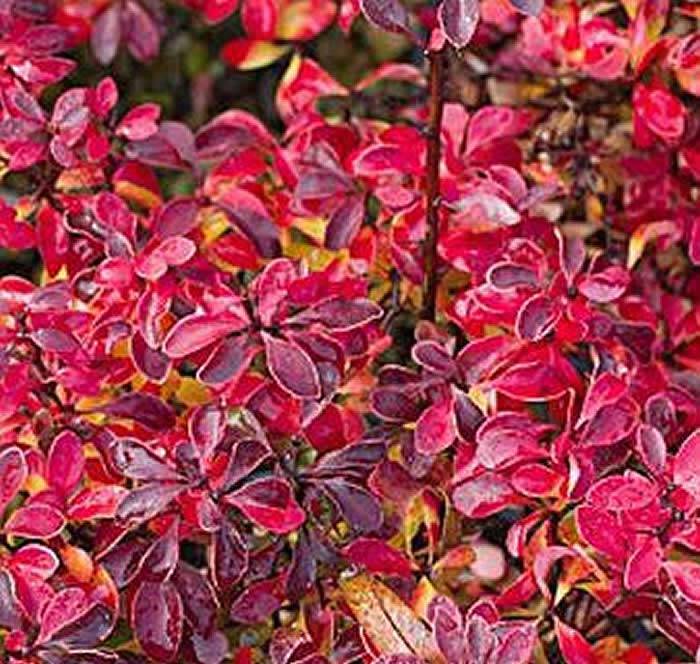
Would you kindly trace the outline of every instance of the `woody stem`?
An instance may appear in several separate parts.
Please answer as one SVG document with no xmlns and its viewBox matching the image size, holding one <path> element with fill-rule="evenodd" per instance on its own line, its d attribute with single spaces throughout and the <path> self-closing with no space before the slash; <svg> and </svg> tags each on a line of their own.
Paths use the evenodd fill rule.
<svg viewBox="0 0 700 664">
<path fill-rule="evenodd" d="M 444 102 L 443 97 L 445 63 L 443 51 L 428 51 L 429 69 L 429 118 L 427 133 L 426 185 L 425 191 L 426 203 L 426 232 L 423 257 L 424 271 L 422 319 L 435 321 L 438 284 L 437 265 L 438 234 L 439 228 L 440 184 L 441 132 Z"/>
</svg>

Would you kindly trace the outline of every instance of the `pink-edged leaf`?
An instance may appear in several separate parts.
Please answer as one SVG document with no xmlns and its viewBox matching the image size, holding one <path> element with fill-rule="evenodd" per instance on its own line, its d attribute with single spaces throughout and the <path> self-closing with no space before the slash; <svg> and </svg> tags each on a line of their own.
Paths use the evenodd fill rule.
<svg viewBox="0 0 700 664">
<path fill-rule="evenodd" d="M 158 129 L 157 123 L 160 117 L 161 109 L 157 104 L 147 103 L 135 107 L 130 110 L 117 126 L 115 133 L 129 140 L 142 140 L 147 138 L 156 133 Z"/>
<path fill-rule="evenodd" d="M 623 439 L 633 433 L 638 421 L 638 411 L 635 403 L 625 398 L 615 403 L 603 406 L 588 423 L 581 436 L 582 443 L 587 446 L 602 446 L 611 445 Z"/>
<path fill-rule="evenodd" d="M 657 498 L 658 490 L 655 484 L 642 475 L 630 471 L 624 475 L 612 475 L 596 482 L 589 490 L 586 497 L 589 504 L 596 508 L 617 512 L 627 511 L 641 508 L 646 506 Z"/>
<path fill-rule="evenodd" d="M 314 399 L 321 396 L 320 378 L 316 367 L 307 353 L 297 344 L 273 337 L 267 333 L 263 333 L 268 368 L 272 376 L 280 387 L 293 396 L 301 398 Z"/>
<path fill-rule="evenodd" d="M 117 485 L 107 485 L 98 487 L 82 489 L 71 501 L 66 514 L 70 520 L 85 521 L 96 519 L 107 519 L 114 518 L 120 504 L 129 492 L 127 488 Z"/>
<path fill-rule="evenodd" d="M 175 423 L 175 414 L 171 406 L 156 396 L 148 393 L 138 392 L 125 394 L 104 405 L 97 408 L 96 410 L 118 418 L 132 419 L 145 427 L 154 431 L 160 431 L 172 428 Z"/>
<path fill-rule="evenodd" d="M 174 660 L 179 649 L 182 638 L 184 617 L 182 600 L 174 584 L 168 581 L 164 583 L 146 582 L 140 585 L 133 599 L 131 614 L 131 621 L 134 629 L 134 633 L 141 647 L 148 657 L 160 662 L 169 662 Z"/>
<path fill-rule="evenodd" d="M 348 195 L 338 207 L 332 212 L 325 233 L 325 245 L 328 249 L 336 251 L 350 246 L 360 230 L 365 213 L 364 197 L 357 195 Z"/>
<path fill-rule="evenodd" d="M 175 518 L 163 535 L 154 541 L 147 550 L 140 564 L 140 572 L 150 581 L 163 582 L 170 579 L 179 561 L 179 519 Z"/>
<path fill-rule="evenodd" d="M 563 478 L 560 474 L 541 464 L 535 463 L 530 463 L 519 467 L 510 478 L 513 488 L 520 493 L 527 496 L 538 497 L 546 497 L 554 495 L 558 492 L 563 482 Z"/>
<path fill-rule="evenodd" d="M 578 631 L 563 622 L 555 617 L 555 630 L 560 651 L 564 661 L 567 664 L 595 664 L 599 661 L 592 647 Z"/>
<path fill-rule="evenodd" d="M 617 376 L 606 372 L 599 375 L 590 387 L 586 394 L 577 426 L 579 426 L 592 418 L 599 412 L 602 407 L 615 403 L 626 391 L 627 387 L 625 382 Z"/>
<path fill-rule="evenodd" d="M 567 393 L 571 386 L 564 376 L 554 367 L 542 362 L 532 362 L 525 364 L 517 364 L 508 369 L 492 382 L 494 388 L 515 399 L 526 401 L 546 401 L 556 399 Z"/>
<path fill-rule="evenodd" d="M 226 428 L 226 414 L 221 408 L 214 404 L 210 404 L 196 409 L 189 418 L 188 427 L 190 438 L 198 450 L 201 468 L 206 470 L 206 465 L 223 440 Z"/>
<path fill-rule="evenodd" d="M 639 543 L 626 562 L 624 574 L 624 584 L 627 589 L 633 592 L 637 591 L 647 584 L 655 580 L 664 560 L 664 555 L 663 550 L 658 538 L 651 536 Z"/>
<path fill-rule="evenodd" d="M 164 511 L 176 497 L 185 490 L 185 486 L 181 484 L 168 484 L 158 483 L 143 486 L 133 490 L 123 499 L 119 506 L 116 514 L 117 518 L 125 522 L 138 523 L 149 520 Z"/>
<path fill-rule="evenodd" d="M 591 507 L 583 506 L 576 509 L 576 522 L 578 530 L 581 536 L 591 547 L 615 560 L 625 560 L 628 553 L 628 543 L 625 531 L 612 513 Z"/>
<path fill-rule="evenodd" d="M 197 377 L 203 384 L 216 386 L 231 382 L 232 383 L 239 379 L 249 367 L 258 350 L 257 346 L 251 343 L 245 336 L 241 336 L 224 339 L 213 351 L 198 371 Z"/>
<path fill-rule="evenodd" d="M 60 561 L 56 553 L 51 549 L 43 545 L 34 543 L 29 543 L 13 553 L 10 563 L 11 568 L 18 571 L 22 574 L 32 575 L 44 581 L 48 580 L 60 567 Z"/>
<path fill-rule="evenodd" d="M 377 26 L 385 30 L 393 32 L 406 32 L 409 28 L 409 17 L 407 12 L 400 0 L 360 0 L 360 7 L 362 12 L 368 20 Z"/>
<path fill-rule="evenodd" d="M 178 321 L 170 330 L 163 344 L 163 350 L 165 354 L 174 359 L 180 359 L 209 346 L 230 334 L 241 331 L 247 327 L 249 321 L 231 314 L 218 315 L 202 314 L 193 314 Z"/>
<path fill-rule="evenodd" d="M 489 377 L 494 370 L 505 362 L 512 353 L 518 349 L 521 343 L 506 335 L 500 335 L 473 340 L 466 345 L 457 356 L 456 361 L 464 380 L 468 384 L 478 383 Z"/>
<path fill-rule="evenodd" d="M 67 430 L 59 434 L 52 443 L 47 460 L 47 478 L 52 487 L 64 496 L 68 496 L 77 486 L 81 480 L 85 464 L 81 440 L 73 431 Z"/>
<path fill-rule="evenodd" d="M 667 450 L 666 443 L 662 434 L 657 428 L 646 424 L 641 424 L 637 430 L 636 439 L 636 448 L 645 466 L 653 473 L 658 476 L 662 475 L 666 468 Z"/>
<path fill-rule="evenodd" d="M 253 583 L 240 594 L 231 606 L 229 617 L 236 622 L 246 624 L 256 624 L 266 619 L 281 607 L 285 585 L 281 579 L 275 578 Z"/>
<path fill-rule="evenodd" d="M 228 501 L 242 511 L 247 517 L 258 525 L 274 533 L 285 534 L 297 529 L 304 522 L 306 515 L 294 498 L 290 485 L 284 480 L 276 477 L 260 478 L 249 483 L 239 490 L 227 497 Z"/>
<path fill-rule="evenodd" d="M 70 587 L 62 589 L 52 597 L 42 611 L 40 632 L 37 638 L 37 644 L 45 643 L 57 632 L 69 624 L 75 621 L 90 608 L 91 603 L 85 591 L 79 587 Z"/>
<path fill-rule="evenodd" d="M 501 662 L 511 664 L 527 664 L 532 661 L 534 648 L 537 642 L 537 630 L 533 621 L 531 621 L 510 629 L 502 636 L 499 644 L 494 649 L 491 655 L 494 662 Z"/>
<path fill-rule="evenodd" d="M 476 519 L 493 515 L 506 508 L 519 503 L 521 499 L 508 482 L 498 474 L 491 472 L 486 472 L 478 477 L 466 481 L 455 488 L 452 495 L 454 505 L 457 510 L 469 518 Z"/>
<path fill-rule="evenodd" d="M 459 217 L 459 222 L 476 231 L 494 231 L 498 229 L 517 225 L 521 220 L 520 214 L 504 199 L 490 193 L 478 191 L 468 194 L 462 198 L 450 204 L 449 208 Z"/>
<path fill-rule="evenodd" d="M 224 591 L 233 586 L 241 579 L 248 569 L 249 563 L 249 553 L 245 542 L 237 530 L 228 524 L 224 524 L 217 532 L 212 535 L 213 539 L 212 544 L 209 548 L 209 566 L 213 582 L 218 589 Z"/>
<path fill-rule="evenodd" d="M 12 501 L 23 485 L 26 479 L 28 472 L 27 465 L 22 451 L 16 447 L 8 447 L 0 452 L 0 518 L 8 504 Z"/>
<path fill-rule="evenodd" d="M 119 5 L 111 4 L 99 14 L 93 22 L 91 34 L 91 44 L 92 50 L 98 62 L 103 65 L 109 65 L 116 55 L 121 37 L 121 9 Z"/>
<path fill-rule="evenodd" d="M 172 366 L 170 358 L 159 350 L 151 348 L 146 342 L 140 332 L 136 332 L 131 339 L 131 356 L 137 368 L 151 381 L 161 384 L 165 381 Z"/>
<path fill-rule="evenodd" d="M 351 299 L 338 298 L 328 300 L 312 307 L 301 314 L 300 319 L 318 322 L 330 329 L 338 331 L 345 331 L 360 327 L 378 319 L 383 315 L 383 310 L 379 305 L 367 299 L 361 298 Z"/>
<path fill-rule="evenodd" d="M 547 602 L 551 602 L 552 598 L 548 583 L 548 576 L 554 565 L 567 558 L 577 557 L 578 555 L 574 550 L 563 546 L 549 546 L 537 552 L 532 569 L 535 580 L 540 591 Z"/>
<path fill-rule="evenodd" d="M 619 266 L 612 266 L 600 272 L 590 275 L 585 276 L 578 285 L 580 292 L 589 299 L 599 303 L 608 303 L 617 299 L 622 296 L 629 285 L 631 279 L 629 273 L 623 268 Z"/>
<path fill-rule="evenodd" d="M 123 438 L 114 442 L 110 449 L 113 462 L 116 468 L 127 477 L 137 480 L 146 481 L 176 481 L 182 478 L 180 474 L 166 461 L 145 445 L 134 439 Z"/>
<path fill-rule="evenodd" d="M 668 576 L 668 581 L 673 585 L 680 596 L 695 605 L 700 604 L 700 565 L 694 561 L 686 560 L 679 560 L 677 561 L 666 561 L 663 565 L 663 573 Z"/>
<path fill-rule="evenodd" d="M 216 200 L 228 217 L 255 246 L 260 256 L 267 258 L 273 258 L 281 254 L 281 247 L 279 237 L 279 228 L 259 198 L 247 190 L 239 188 L 231 188 L 226 191 L 224 195 Z"/>
<path fill-rule="evenodd" d="M 698 500 L 700 500 L 700 430 L 696 430 L 684 440 L 673 461 L 673 479 L 674 483 L 682 487 L 691 494 Z"/>
<path fill-rule="evenodd" d="M 525 301 L 518 312 L 516 323 L 516 332 L 521 339 L 532 341 L 541 341 L 552 331 L 561 317 L 562 311 L 558 303 L 548 296 L 537 294 Z"/>
<path fill-rule="evenodd" d="M 519 287 L 534 287 L 538 285 L 539 279 L 535 270 L 530 267 L 509 262 L 500 262 L 491 266 L 487 271 L 486 278 L 489 284 L 495 289 L 505 291 Z"/>
<path fill-rule="evenodd" d="M 468 45 L 476 31 L 479 19 L 479 4 L 477 0 L 443 0 L 438 11 L 438 18 L 440 26 L 447 39 L 455 48 L 460 49 Z"/>
<path fill-rule="evenodd" d="M 370 572 L 374 574 L 383 574 L 410 577 L 414 566 L 406 556 L 383 540 L 374 538 L 361 537 L 357 539 L 343 549 L 343 555 L 354 564 L 363 566 Z"/>
<path fill-rule="evenodd" d="M 39 329 L 32 333 L 32 339 L 42 350 L 66 356 L 75 354 L 80 351 L 80 346 L 73 334 L 56 328 L 45 328 Z"/>
<path fill-rule="evenodd" d="M 444 346 L 437 342 L 432 340 L 426 340 L 418 342 L 414 345 L 411 351 L 412 359 L 423 368 L 438 375 L 449 377 L 456 371 L 456 364 Z"/>
<path fill-rule="evenodd" d="M 457 432 L 454 410 L 454 398 L 442 400 L 425 409 L 417 421 L 414 437 L 416 450 L 421 454 L 430 455 L 435 455 L 446 449 L 454 442 Z"/>
<path fill-rule="evenodd" d="M 59 510 L 50 505 L 42 503 L 33 503 L 24 506 L 13 512 L 5 525 L 5 531 L 12 535 L 30 538 L 49 539 L 59 533 L 65 525 L 65 519 Z"/>
</svg>

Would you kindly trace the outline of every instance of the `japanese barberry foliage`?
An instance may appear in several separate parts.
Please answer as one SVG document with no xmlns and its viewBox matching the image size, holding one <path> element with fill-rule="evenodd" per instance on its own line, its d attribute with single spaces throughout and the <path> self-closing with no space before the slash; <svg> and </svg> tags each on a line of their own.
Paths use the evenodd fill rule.
<svg viewBox="0 0 700 664">
<path fill-rule="evenodd" d="M 257 664 L 644 664 L 699 661 L 700 651 L 700 11 L 695 3 L 672 0 L 579 1 L 575 0 L 194 0 L 166 5 L 157 0 L 1 0 L 0 13 L 0 659 L 9 664 L 135 664 L 161 662 Z M 213 35 L 221 56 L 192 76 L 193 123 L 168 113 L 123 75 L 173 54 L 188 32 Z M 212 76 L 235 81 L 250 69 L 272 93 L 264 119 L 238 105 L 218 104 Z M 384 48 L 382 61 L 336 71 L 328 52 L 360 38 Z"/>
</svg>

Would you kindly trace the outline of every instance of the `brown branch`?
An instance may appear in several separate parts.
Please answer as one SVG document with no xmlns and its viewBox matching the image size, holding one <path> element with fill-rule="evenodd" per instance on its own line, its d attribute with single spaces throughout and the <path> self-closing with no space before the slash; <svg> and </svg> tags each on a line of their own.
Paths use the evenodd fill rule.
<svg viewBox="0 0 700 664">
<path fill-rule="evenodd" d="M 440 192 L 441 130 L 442 124 L 445 62 L 444 53 L 440 51 L 430 51 L 428 55 L 429 67 L 429 123 L 427 129 L 426 196 L 426 234 L 423 253 L 424 261 L 423 307 L 422 318 L 431 321 L 435 321 L 438 284 L 437 265 L 437 251 L 438 243 Z"/>
</svg>

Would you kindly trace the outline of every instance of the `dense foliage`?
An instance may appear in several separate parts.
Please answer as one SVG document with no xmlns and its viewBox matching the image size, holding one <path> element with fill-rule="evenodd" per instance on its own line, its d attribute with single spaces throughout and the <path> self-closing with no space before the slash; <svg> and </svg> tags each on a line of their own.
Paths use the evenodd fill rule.
<svg viewBox="0 0 700 664">
<path fill-rule="evenodd" d="M 0 5 L 0 534 L 0 659 L 11 664 L 85 664 L 154 662 L 312 664 L 641 664 L 698 659 L 700 638 L 700 9 L 683 0 L 441 0 L 195 0 L 164 6 L 157 0 L 1 0 Z"/>
</svg>

